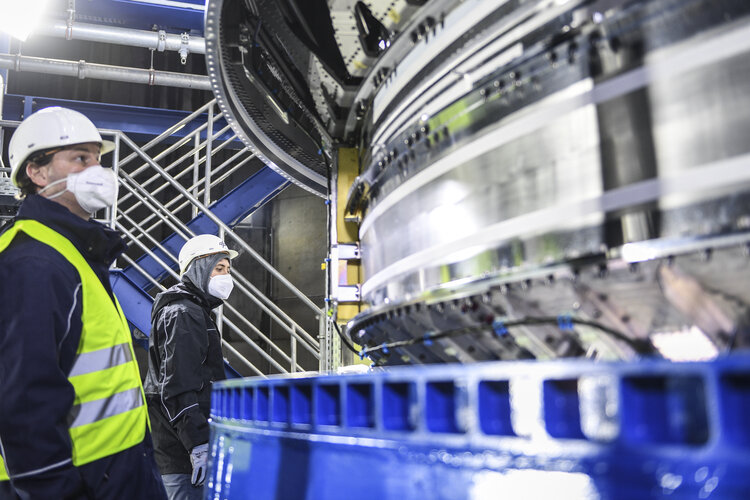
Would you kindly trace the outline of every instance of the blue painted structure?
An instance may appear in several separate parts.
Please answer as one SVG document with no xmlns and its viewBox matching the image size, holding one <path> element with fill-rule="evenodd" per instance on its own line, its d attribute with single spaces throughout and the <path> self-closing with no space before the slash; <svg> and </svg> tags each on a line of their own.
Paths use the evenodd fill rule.
<svg viewBox="0 0 750 500">
<path fill-rule="evenodd" d="M 219 219 L 229 226 L 235 225 L 269 200 L 278 194 L 290 184 L 288 180 L 268 167 L 264 167 L 223 197 L 208 207 Z M 197 234 L 218 234 L 218 226 L 204 214 L 200 214 L 186 225 Z M 138 265 L 158 281 L 165 277 L 167 273 L 161 265 L 149 255 L 145 255 L 137 260 Z M 124 272 L 137 287 L 147 290 L 151 288 L 152 283 L 136 269 L 130 265 Z M 172 234 L 160 243 L 176 257 L 185 241 L 178 234 Z M 158 256 L 164 263 L 171 264 L 173 269 L 177 269 L 177 264 L 167 256 L 159 249 L 154 249 L 154 254 Z"/>
<path fill-rule="evenodd" d="M 131 326 L 131 329 L 136 328 L 141 332 L 146 335 L 150 334 L 151 312 L 153 298 L 129 279 L 125 272 L 120 269 L 110 270 L 110 282 L 113 292 L 120 303 L 126 317 Z M 148 341 L 134 336 L 134 341 L 144 348 L 148 348 Z"/>
<path fill-rule="evenodd" d="M 151 30 L 153 26 L 175 33 L 187 31 L 193 34 L 202 36 L 204 28 L 204 10 L 205 0 L 181 0 L 172 4 L 164 4 L 146 3 L 135 0 L 98 0 L 76 3 L 76 17 L 79 21 L 113 25 L 123 27 L 146 30 Z M 202 8 L 197 9 L 182 7 L 178 4 L 191 4 Z"/>
<path fill-rule="evenodd" d="M 656 360 L 631 363 L 597 363 L 585 361 L 509 362 L 401 367 L 360 375 L 234 380 L 214 385 L 212 402 L 212 453 L 206 498 L 301 499 L 530 499 L 747 499 L 750 491 L 750 429 L 746 416 L 750 410 L 750 355 L 743 354 L 703 363 L 674 363 Z"/>
<path fill-rule="evenodd" d="M 5 94 L 3 100 L 3 119 L 20 121 L 25 117 L 40 109 L 52 106 L 61 106 L 76 110 L 86 115 L 98 128 L 114 130 L 120 130 L 138 142 L 145 142 L 160 134 L 189 115 L 189 112 L 166 109 L 123 105 L 10 94 Z M 184 137 L 207 122 L 208 113 L 203 113 L 165 140 L 165 143 L 176 142 L 177 139 Z M 238 138 L 227 145 L 227 149 L 234 150 L 244 149 L 245 145 Z M 226 127 L 226 120 L 222 117 L 214 123 L 214 133 Z M 231 138 L 232 132 L 227 132 L 216 138 L 216 142 L 223 142 Z M 206 130 L 200 133 L 203 141 L 206 137 Z"/>
</svg>

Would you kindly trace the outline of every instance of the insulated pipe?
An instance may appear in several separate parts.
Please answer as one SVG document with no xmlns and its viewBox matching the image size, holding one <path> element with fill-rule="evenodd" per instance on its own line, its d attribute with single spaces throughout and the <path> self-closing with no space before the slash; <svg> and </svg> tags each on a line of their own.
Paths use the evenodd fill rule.
<svg viewBox="0 0 750 500">
<path fill-rule="evenodd" d="M 188 53 L 205 54 L 205 38 L 192 36 L 186 33 L 181 35 L 167 33 L 163 30 L 158 32 L 76 22 L 72 23 L 70 33 L 66 21 L 58 20 L 42 21 L 39 26 L 33 32 L 38 35 L 78 40 L 116 44 L 136 47 L 140 47 L 162 51 L 166 50 L 179 52 L 186 47 Z"/>
<path fill-rule="evenodd" d="M 211 90 L 208 76 L 178 73 L 145 69 L 123 67 L 92 63 L 88 63 L 82 60 L 78 62 L 7 54 L 0 54 L 0 69 L 9 69 L 17 71 L 25 71 L 76 77 L 80 79 L 87 78 L 143 84 L 204 90 Z"/>
</svg>

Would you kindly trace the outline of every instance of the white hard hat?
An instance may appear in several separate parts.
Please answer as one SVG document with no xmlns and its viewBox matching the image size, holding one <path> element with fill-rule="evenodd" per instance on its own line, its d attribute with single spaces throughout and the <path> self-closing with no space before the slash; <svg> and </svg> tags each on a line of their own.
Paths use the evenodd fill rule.
<svg viewBox="0 0 750 500">
<path fill-rule="evenodd" d="M 180 275 L 184 274 L 190 264 L 194 259 L 218 253 L 226 253 L 229 259 L 233 259 L 239 255 L 237 251 L 229 249 L 225 243 L 219 237 L 209 234 L 204 234 L 193 237 L 184 244 L 179 253 L 178 259 L 180 270 Z"/>
<path fill-rule="evenodd" d="M 59 107 L 48 107 L 36 112 L 29 116 L 20 124 L 10 140 L 9 149 L 9 157 L 11 169 L 11 181 L 18 187 L 17 177 L 19 172 L 30 156 L 37 152 L 52 148 L 84 143 L 95 142 L 101 144 L 100 155 L 114 150 L 114 143 L 110 141 L 104 141 L 93 123 L 82 113 L 70 109 Z"/>
</svg>

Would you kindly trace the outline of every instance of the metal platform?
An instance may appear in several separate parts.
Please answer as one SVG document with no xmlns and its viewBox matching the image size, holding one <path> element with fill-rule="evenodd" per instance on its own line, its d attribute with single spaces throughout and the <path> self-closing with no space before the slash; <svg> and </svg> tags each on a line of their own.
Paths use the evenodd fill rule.
<svg viewBox="0 0 750 500">
<path fill-rule="evenodd" d="M 674 363 L 650 360 L 637 363 L 545 362 L 501 362 L 397 368 L 360 375 L 237 380 L 215 384 L 212 402 L 212 453 L 206 498 L 305 499 L 553 499 L 745 499 L 750 488 L 750 431 L 743 418 L 750 409 L 750 355 L 736 355 L 705 363 Z"/>
</svg>

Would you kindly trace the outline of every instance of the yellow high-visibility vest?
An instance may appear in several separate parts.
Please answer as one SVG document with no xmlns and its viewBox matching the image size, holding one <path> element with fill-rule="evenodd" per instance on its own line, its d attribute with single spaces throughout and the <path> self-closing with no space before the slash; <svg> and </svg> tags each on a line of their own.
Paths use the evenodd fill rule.
<svg viewBox="0 0 750 500">
<path fill-rule="evenodd" d="M 0 252 L 4 251 L 18 233 L 22 232 L 56 250 L 76 268 L 82 282 L 82 331 L 73 366 L 67 378 L 75 389 L 75 399 L 67 421 L 72 444 L 72 465 L 79 466 L 118 453 L 142 442 L 149 424 L 145 399 L 127 322 L 118 301 L 112 299 L 99 279 L 81 254 L 66 237 L 35 220 L 20 220 L 0 236 Z M 2 457 L 0 457 L 0 480 L 8 480 L 8 475 Z M 30 334 L 34 325 L 29 325 Z M 17 471 L 26 474 L 31 471 Z"/>
</svg>

